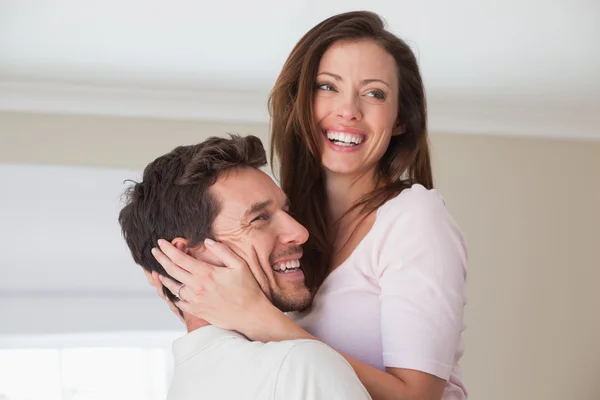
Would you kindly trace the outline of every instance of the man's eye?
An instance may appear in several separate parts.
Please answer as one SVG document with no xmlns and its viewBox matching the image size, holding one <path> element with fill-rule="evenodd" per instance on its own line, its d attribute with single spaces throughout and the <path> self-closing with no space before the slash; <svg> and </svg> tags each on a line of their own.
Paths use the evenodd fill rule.
<svg viewBox="0 0 600 400">
<path fill-rule="evenodd" d="M 264 221 L 268 220 L 268 215 L 265 213 L 259 214 L 256 218 L 252 219 L 251 223 L 253 222 L 260 221 Z"/>
</svg>

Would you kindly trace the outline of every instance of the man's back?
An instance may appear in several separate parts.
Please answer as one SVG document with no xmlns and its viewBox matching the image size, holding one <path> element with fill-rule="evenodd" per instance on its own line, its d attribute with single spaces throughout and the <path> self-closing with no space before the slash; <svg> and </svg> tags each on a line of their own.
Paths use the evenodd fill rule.
<svg viewBox="0 0 600 400">
<path fill-rule="evenodd" d="M 266 343 L 252 342 L 238 333 L 221 329 L 213 326 L 206 326 L 191 332 L 176 341 L 173 345 L 175 360 L 174 376 L 167 400 L 228 399 L 285 399 L 289 400 L 302 399 L 331 399 L 362 400 L 370 398 L 368 394 L 345 359 L 325 344 L 310 340 L 298 340 Z"/>
</svg>

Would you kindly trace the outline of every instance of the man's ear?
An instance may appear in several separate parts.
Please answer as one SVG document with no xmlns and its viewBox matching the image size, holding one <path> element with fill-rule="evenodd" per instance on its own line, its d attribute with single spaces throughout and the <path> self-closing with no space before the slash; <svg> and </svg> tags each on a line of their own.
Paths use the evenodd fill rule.
<svg viewBox="0 0 600 400">
<path fill-rule="evenodd" d="M 171 242 L 177 249 L 194 258 L 201 261 L 212 264 L 216 266 L 223 266 L 222 261 L 209 251 L 207 250 L 202 241 L 194 247 L 189 247 L 189 240 L 179 237 L 172 240 Z"/>
<path fill-rule="evenodd" d="M 206 248 L 203 243 L 201 243 L 194 247 L 189 247 L 189 240 L 184 238 L 176 237 L 171 242 L 177 249 L 194 258 L 207 262 L 212 262 L 216 264 L 217 259 L 206 254 Z"/>
<path fill-rule="evenodd" d="M 179 250 L 187 254 L 189 254 L 188 244 L 189 242 L 188 240 L 180 237 L 179 237 L 172 239 L 171 244 L 174 246 Z"/>
<path fill-rule="evenodd" d="M 397 136 L 402 134 L 406 132 L 406 124 L 398 120 L 395 125 L 394 128 L 392 135 L 393 136 Z"/>
</svg>

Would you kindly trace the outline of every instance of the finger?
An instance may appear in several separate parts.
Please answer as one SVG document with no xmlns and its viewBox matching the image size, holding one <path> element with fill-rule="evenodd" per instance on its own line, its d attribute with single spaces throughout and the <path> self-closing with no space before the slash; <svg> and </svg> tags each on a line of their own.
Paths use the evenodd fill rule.
<svg viewBox="0 0 600 400">
<path fill-rule="evenodd" d="M 182 269 L 190 273 L 193 273 L 197 270 L 202 267 L 209 268 L 207 264 L 177 249 L 174 245 L 167 241 L 163 239 L 159 239 L 158 242 L 160 249 L 171 261 Z"/>
<path fill-rule="evenodd" d="M 153 274 L 149 271 L 145 269 L 143 269 L 143 271 L 146 277 L 149 284 L 153 286 L 154 286 L 153 278 Z"/>
<path fill-rule="evenodd" d="M 168 301 L 168 300 L 164 292 L 164 287 L 162 283 L 159 278 L 161 276 L 155 271 L 152 272 L 152 277 L 156 283 L 155 285 L 153 284 L 157 292 L 157 293 L 161 299 Z"/>
<path fill-rule="evenodd" d="M 151 252 L 154 257 L 158 261 L 168 274 L 179 281 L 183 283 L 189 284 L 191 274 L 187 271 L 183 269 L 176 264 L 166 255 L 159 249 L 153 248 Z"/>
<path fill-rule="evenodd" d="M 165 287 L 174 295 L 176 294 L 179 289 L 182 285 L 182 283 L 179 283 L 165 276 L 159 274 L 159 278 L 162 284 Z"/>
<path fill-rule="evenodd" d="M 171 301 L 167 297 L 164 292 L 164 287 L 160 279 L 160 275 L 156 271 L 152 271 L 151 275 L 148 271 L 147 276 L 149 276 L 149 280 L 154 287 L 155 287 L 160 298 L 166 301 L 169 308 L 180 320 L 180 321 L 185 322 L 185 321 L 181 315 L 178 307 Z"/>
<path fill-rule="evenodd" d="M 167 277 L 160 275 L 159 278 L 165 287 L 174 295 L 179 298 L 180 301 L 176 302 L 178 303 L 182 301 L 186 301 L 196 296 L 196 293 L 190 288 L 187 285 L 175 282 L 175 281 Z M 169 299 L 165 299 L 169 302 L 172 303 Z M 180 304 L 176 304 L 177 307 Z"/>
<path fill-rule="evenodd" d="M 185 321 L 181 314 L 181 310 L 170 300 L 163 294 L 163 298 L 164 298 L 169 308 L 177 317 L 181 321 L 185 323 Z M 184 301 L 180 301 L 177 303 L 181 303 Z"/>
<path fill-rule="evenodd" d="M 179 284 L 175 284 L 175 286 L 171 285 L 169 287 L 165 286 L 174 295 L 178 298 L 178 302 L 177 300 L 175 304 L 178 308 L 180 303 L 185 302 L 190 302 L 191 299 L 194 299 L 197 294 L 190 288 L 186 285 Z"/>
<path fill-rule="evenodd" d="M 162 300 L 168 301 L 168 299 L 165 294 L 164 291 L 164 287 L 160 286 L 162 287 L 157 289 L 157 293 Z"/>
<path fill-rule="evenodd" d="M 158 277 L 158 272 L 153 270 L 152 272 L 146 271 L 145 271 L 150 285 L 156 288 L 160 288 L 162 285 L 159 280 Z"/>
<path fill-rule="evenodd" d="M 242 268 L 247 266 L 246 262 L 231 250 L 227 245 L 214 241 L 210 239 L 205 239 L 205 245 L 209 247 L 213 254 L 219 258 L 223 263 L 226 267 L 236 269 Z"/>
<path fill-rule="evenodd" d="M 194 258 L 199 261 L 204 263 L 209 264 L 213 267 L 223 267 L 225 266 L 221 260 L 213 253 L 209 247 L 204 246 L 202 250 L 194 254 Z"/>
<path fill-rule="evenodd" d="M 181 315 L 180 313 L 180 309 L 174 304 L 172 302 L 168 302 L 169 307 L 172 312 L 181 320 L 179 321 L 185 322 L 185 321 Z"/>
<path fill-rule="evenodd" d="M 191 303 L 184 301 L 179 301 L 176 306 L 184 312 L 195 316 L 199 318 L 203 317 L 198 315 L 197 305 L 192 307 Z M 192 314 L 193 311 L 196 314 Z"/>
</svg>

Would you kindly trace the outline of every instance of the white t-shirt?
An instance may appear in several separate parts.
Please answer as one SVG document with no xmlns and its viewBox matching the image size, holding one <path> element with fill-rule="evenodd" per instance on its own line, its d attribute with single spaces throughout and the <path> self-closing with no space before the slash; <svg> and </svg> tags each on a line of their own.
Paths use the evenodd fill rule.
<svg viewBox="0 0 600 400">
<path fill-rule="evenodd" d="M 304 315 L 292 313 L 291 317 L 306 330 L 338 351 L 382 370 L 388 367 L 411 369 L 426 372 L 448 381 L 443 400 L 464 400 L 467 394 L 462 381 L 459 363 L 464 351 L 462 333 L 464 329 L 463 311 L 466 301 L 465 290 L 467 259 L 467 250 L 463 234 L 448 211 L 441 195 L 435 190 L 428 190 L 420 185 L 414 185 L 379 207 L 374 225 L 347 260 L 328 276 L 315 296 L 312 309 Z"/>
<path fill-rule="evenodd" d="M 174 375 L 167 400 L 229 399 L 292 400 L 370 400 L 370 396 L 355 374 L 349 363 L 339 354 L 323 343 L 311 340 L 295 340 L 269 343 L 253 342 L 238 333 L 211 326 L 205 326 L 189 333 L 174 342 L 173 347 L 175 362 Z"/>
</svg>

